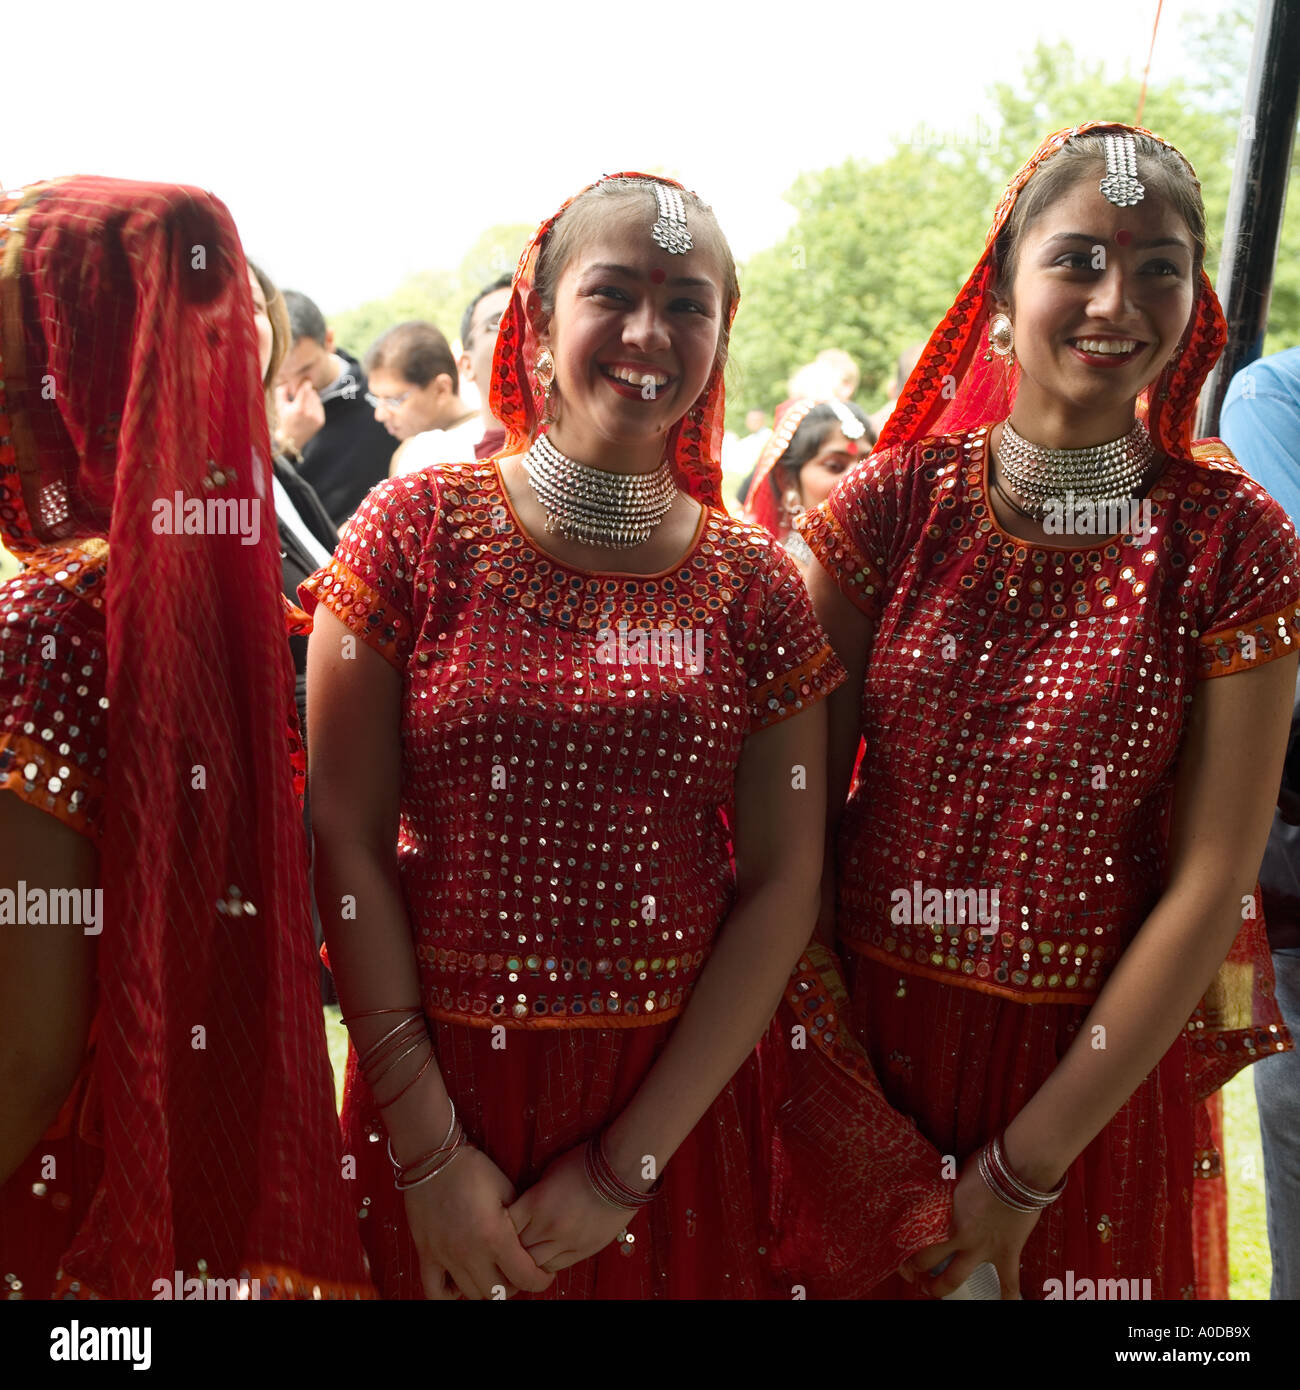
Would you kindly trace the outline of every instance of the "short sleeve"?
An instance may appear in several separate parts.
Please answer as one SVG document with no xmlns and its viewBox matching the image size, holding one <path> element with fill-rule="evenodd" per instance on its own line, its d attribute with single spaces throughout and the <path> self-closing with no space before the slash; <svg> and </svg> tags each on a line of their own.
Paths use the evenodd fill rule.
<svg viewBox="0 0 1300 1390">
<path fill-rule="evenodd" d="M 102 616 L 37 567 L 0 586 L 0 786 L 98 845 L 102 841 L 106 785 L 106 657 Z"/>
<path fill-rule="evenodd" d="M 794 564 L 778 545 L 771 543 L 772 564 L 761 604 L 754 610 L 744 652 L 750 732 L 769 726 L 812 705 L 838 687 L 848 677 L 814 614 L 803 579 Z"/>
<path fill-rule="evenodd" d="M 1280 505 L 1251 480 L 1242 478 L 1246 506 L 1233 517 L 1232 529 L 1224 538 L 1222 558 L 1214 573 L 1198 644 L 1198 673 L 1201 678 L 1212 678 L 1251 669 L 1300 649 L 1300 550 L 1294 529 Z"/>
<path fill-rule="evenodd" d="M 402 673 L 410 660 L 419 626 L 417 579 L 427 539 L 437 522 L 438 498 L 436 476 L 432 470 L 389 480 L 373 489 L 347 524 L 329 563 L 299 585 L 299 595 L 308 614 L 320 603 Z"/>
<path fill-rule="evenodd" d="M 900 510 L 899 477 L 903 462 L 897 449 L 872 455 L 845 475 L 824 502 L 800 517 L 796 525 L 821 565 L 850 600 L 869 618 L 877 617 L 886 591 L 890 557 L 897 535 Z"/>
</svg>

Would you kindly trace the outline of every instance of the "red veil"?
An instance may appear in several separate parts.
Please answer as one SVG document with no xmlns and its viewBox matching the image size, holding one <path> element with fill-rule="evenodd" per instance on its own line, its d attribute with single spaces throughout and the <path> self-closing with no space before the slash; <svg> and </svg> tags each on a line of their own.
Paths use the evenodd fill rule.
<svg viewBox="0 0 1300 1390">
<path fill-rule="evenodd" d="M 1006 419 L 1014 402 L 1019 372 L 1014 356 L 985 358 L 995 276 L 994 245 L 1024 187 L 1039 169 L 1074 136 L 1099 131 L 1125 131 L 1147 135 L 1172 149 L 1168 142 L 1139 127 L 1110 122 L 1091 122 L 1059 131 L 1046 138 L 1008 186 L 995 213 L 984 252 L 950 310 L 930 338 L 875 446 L 877 452 L 939 434 L 955 434 Z M 1139 412 L 1144 414 L 1154 444 L 1167 455 L 1192 458 L 1192 424 L 1199 390 L 1226 343 L 1226 322 L 1209 278 L 1202 268 L 1182 348 L 1139 400 Z"/>
<path fill-rule="evenodd" d="M 942 1160 L 910 1120 L 894 1111 L 885 1100 L 865 1052 L 847 1030 L 848 1001 L 838 960 L 821 944 L 813 941 L 792 972 L 783 1003 L 754 1055 L 761 1083 L 753 1172 L 766 1188 L 765 1249 L 778 1296 L 789 1298 L 791 1286 L 802 1285 L 810 1297 L 861 1297 L 894 1272 L 907 1257 L 946 1238 L 950 1228 L 952 1184 L 940 1180 Z M 528 446 L 539 429 L 544 395 L 535 375 L 536 344 L 524 310 L 524 292 L 534 284 L 539 247 L 559 217 L 581 193 L 543 222 L 520 256 L 492 362 L 491 411 L 505 426 L 509 453 Z M 724 409 L 723 371 L 716 366 L 695 406 L 668 432 L 667 453 L 682 489 L 706 506 L 723 510 L 721 456 Z M 682 188 L 671 179 L 623 173 L 610 178 L 645 178 Z"/>
<path fill-rule="evenodd" d="M 270 450 L 244 256 L 227 208 L 200 189 L 76 176 L 1 198 L 0 532 L 8 549 L 103 614 L 107 660 L 107 786 L 99 875 L 105 909 L 97 959 L 98 1009 L 79 1128 L 103 1145 L 87 1208 L 64 1255 L 60 1293 L 147 1299 L 174 1274 L 259 1278 L 263 1296 L 341 1297 L 369 1292 L 354 1215 L 345 1196 L 309 913 L 305 842 L 285 731 L 294 705 L 271 488 Z M 216 497 L 262 510 L 258 542 L 239 534 L 158 534 L 155 502 Z"/>
</svg>

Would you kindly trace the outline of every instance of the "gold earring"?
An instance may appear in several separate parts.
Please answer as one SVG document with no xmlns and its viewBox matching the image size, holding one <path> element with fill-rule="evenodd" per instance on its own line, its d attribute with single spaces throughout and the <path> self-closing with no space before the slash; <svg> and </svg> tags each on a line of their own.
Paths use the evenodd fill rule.
<svg viewBox="0 0 1300 1390">
<path fill-rule="evenodd" d="M 542 348 L 535 362 L 535 376 L 538 383 L 544 390 L 544 398 L 542 419 L 543 423 L 555 423 L 552 411 L 552 391 L 555 375 L 555 366 L 553 356 L 548 348 Z"/>
<path fill-rule="evenodd" d="M 988 342 L 991 352 L 1003 358 L 1010 357 L 1013 351 L 1014 339 L 1013 325 L 1009 317 L 1004 313 L 997 313 L 989 323 Z M 984 358 L 988 360 L 990 354 L 986 353 Z"/>
</svg>

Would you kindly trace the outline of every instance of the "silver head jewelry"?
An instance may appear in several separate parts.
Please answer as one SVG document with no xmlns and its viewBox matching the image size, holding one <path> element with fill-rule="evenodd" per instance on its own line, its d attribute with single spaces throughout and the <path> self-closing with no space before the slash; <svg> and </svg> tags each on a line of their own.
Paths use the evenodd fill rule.
<svg viewBox="0 0 1300 1390">
<path fill-rule="evenodd" d="M 658 206 L 658 217 L 651 229 L 654 240 L 663 249 L 671 254 L 683 254 L 693 249 L 693 241 L 687 227 L 684 201 L 679 189 L 657 182 L 655 186 Z"/>
<path fill-rule="evenodd" d="M 1109 133 L 1104 136 L 1106 165 L 1107 173 L 1100 182 L 1099 190 L 1108 201 L 1118 207 L 1130 207 L 1145 197 L 1145 187 L 1137 180 L 1136 147 L 1134 137 L 1130 132 L 1117 133 Z"/>
</svg>

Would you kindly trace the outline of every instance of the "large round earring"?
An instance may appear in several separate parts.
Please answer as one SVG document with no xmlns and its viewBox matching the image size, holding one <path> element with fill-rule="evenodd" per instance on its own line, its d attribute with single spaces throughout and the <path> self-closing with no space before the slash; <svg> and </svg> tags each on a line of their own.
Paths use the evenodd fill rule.
<svg viewBox="0 0 1300 1390">
<path fill-rule="evenodd" d="M 535 364 L 535 376 L 538 383 L 544 392 L 543 423 L 554 423 L 552 411 L 552 391 L 555 374 L 555 363 L 549 348 L 542 348 L 538 355 Z"/>
<path fill-rule="evenodd" d="M 1009 317 L 1004 313 L 997 313 L 989 323 L 988 342 L 991 352 L 1003 358 L 1010 357 L 1013 351 L 1014 339 L 1013 325 Z"/>
<path fill-rule="evenodd" d="M 789 487 L 782 498 L 783 507 L 791 520 L 804 514 L 805 510 L 801 495 L 795 488 Z"/>
</svg>

